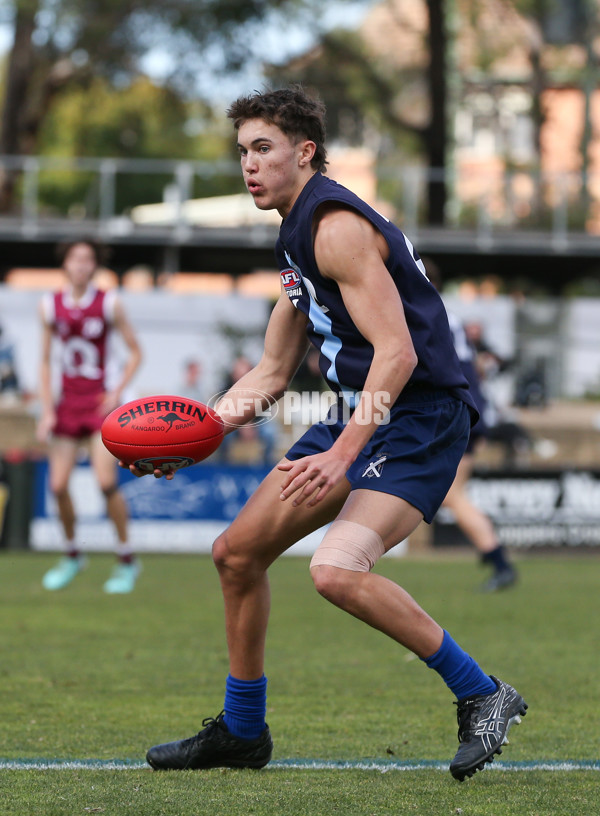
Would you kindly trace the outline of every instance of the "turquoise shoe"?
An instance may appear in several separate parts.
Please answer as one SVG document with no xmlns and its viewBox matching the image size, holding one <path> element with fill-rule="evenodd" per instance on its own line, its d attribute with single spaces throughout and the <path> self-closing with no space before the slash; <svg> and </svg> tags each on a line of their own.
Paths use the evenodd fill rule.
<svg viewBox="0 0 600 816">
<path fill-rule="evenodd" d="M 131 563 L 118 563 L 114 568 L 110 578 L 106 582 L 103 588 L 105 593 L 112 594 L 126 594 L 131 592 L 134 588 L 141 569 L 140 563 L 136 561 Z"/>
<path fill-rule="evenodd" d="M 59 590 L 67 586 L 86 565 L 86 560 L 81 556 L 75 557 L 63 557 L 56 566 L 51 569 L 43 576 L 42 583 L 43 587 L 48 590 L 53 591 Z"/>
</svg>

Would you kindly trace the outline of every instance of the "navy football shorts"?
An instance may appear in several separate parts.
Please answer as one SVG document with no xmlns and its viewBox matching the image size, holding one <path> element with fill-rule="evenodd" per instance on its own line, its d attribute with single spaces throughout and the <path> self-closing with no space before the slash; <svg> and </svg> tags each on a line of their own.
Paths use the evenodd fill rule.
<svg viewBox="0 0 600 816">
<path fill-rule="evenodd" d="M 378 427 L 346 474 L 352 489 L 371 489 L 397 496 L 405 500 L 422 512 L 425 520 L 431 522 L 454 480 L 458 465 L 466 449 L 470 431 L 470 413 L 466 404 L 446 391 L 421 390 L 414 388 L 402 393 L 391 412 L 389 423 Z M 287 452 L 286 459 L 293 460 L 327 450 L 332 446 L 345 427 L 343 420 L 333 421 L 328 419 L 312 426 Z"/>
</svg>

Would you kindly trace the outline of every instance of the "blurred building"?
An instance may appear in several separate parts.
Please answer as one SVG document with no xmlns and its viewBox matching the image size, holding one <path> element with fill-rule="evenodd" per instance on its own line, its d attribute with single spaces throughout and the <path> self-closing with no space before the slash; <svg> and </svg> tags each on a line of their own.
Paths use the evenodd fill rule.
<svg viewBox="0 0 600 816">
<path fill-rule="evenodd" d="M 388 0 L 372 4 L 358 32 L 344 32 L 336 39 L 328 34 L 319 45 L 283 65 L 271 66 L 270 77 L 275 86 L 294 80 L 316 88 L 328 107 L 329 173 L 401 225 L 420 251 L 439 260 L 446 280 L 496 276 L 510 291 L 521 288 L 525 279 L 549 293 L 560 294 L 575 277 L 598 294 L 600 257 L 600 101 L 595 34 L 600 0 L 565 0 L 528 4 L 532 16 L 523 15 L 511 0 L 455 0 L 451 3 L 428 3 L 424 0 Z M 11 157 L 15 172 L 22 176 L 21 212 L 0 219 L 0 243 L 4 260 L 0 274 L 6 280 L 12 267 L 44 267 L 56 241 L 88 234 L 111 246 L 113 266 L 120 280 L 131 267 L 146 268 L 151 274 L 136 273 L 138 284 L 197 292 L 203 285 L 192 277 L 200 274 L 216 286 L 236 287 L 236 280 L 276 292 L 265 273 L 273 269 L 279 214 L 258 211 L 243 190 L 238 163 L 98 158 L 64 160 L 57 156 Z M 66 171 L 81 178 L 82 199 L 60 218 L 46 212 L 36 196 L 45 175 Z M 163 200 L 145 201 L 119 211 L 119 194 L 132 172 L 159 176 Z M 440 134 L 432 116 L 441 106 L 445 103 L 444 124 L 449 123 L 445 154 L 436 165 L 424 145 Z M 447 14 L 442 28 L 448 36 L 442 48 L 429 29 L 429 9 Z M 444 220 L 429 221 L 429 193 L 442 190 Z M 431 82 L 429 54 L 444 54 L 445 71 Z M 197 198 L 193 190 L 234 189 L 233 176 L 240 194 Z M 178 277 L 179 271 L 191 275 L 187 284 Z M 536 20 L 532 15 L 541 8 L 545 15 Z M 429 102 L 434 87 L 436 105 Z"/>
<path fill-rule="evenodd" d="M 446 116 L 449 126 L 446 167 L 453 186 L 447 208 L 447 220 L 468 224 L 481 216 L 481 202 L 485 202 L 485 216 L 498 226 L 536 226 L 562 206 L 570 223 L 588 232 L 600 233 L 600 92 L 598 88 L 595 31 L 598 27 L 599 2 L 564 0 L 532 6 L 528 16 L 507 0 L 454 1 L 443 5 L 447 40 L 444 73 Z M 366 72 L 371 68 L 380 100 L 365 101 L 368 85 L 348 91 L 350 52 L 330 38 L 283 66 L 272 66 L 271 75 L 276 82 L 293 77 L 318 88 L 328 107 L 328 130 L 337 145 L 364 146 L 375 154 L 380 165 L 390 155 L 407 163 L 420 160 L 414 137 L 421 138 L 433 123 L 428 82 L 429 47 L 439 48 L 429 27 L 428 4 L 423 0 L 388 0 L 374 4 L 358 31 Z M 391 142 L 381 132 L 396 127 L 398 132 Z M 406 197 L 399 203 L 407 217 Z M 383 103 L 388 108 L 383 115 L 378 109 Z"/>
</svg>

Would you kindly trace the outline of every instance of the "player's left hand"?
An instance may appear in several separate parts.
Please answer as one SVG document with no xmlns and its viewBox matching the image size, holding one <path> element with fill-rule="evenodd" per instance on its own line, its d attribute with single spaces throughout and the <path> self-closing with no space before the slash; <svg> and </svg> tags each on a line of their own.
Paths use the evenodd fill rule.
<svg viewBox="0 0 600 816">
<path fill-rule="evenodd" d="M 344 476 L 351 463 L 342 459 L 330 450 L 317 454 L 304 457 L 292 462 L 281 462 L 276 466 L 283 471 L 287 471 L 287 475 L 282 483 L 280 498 L 284 501 L 294 494 L 300 491 L 294 498 L 293 505 L 297 506 L 306 502 L 306 507 L 311 507 L 319 503 Z"/>
</svg>

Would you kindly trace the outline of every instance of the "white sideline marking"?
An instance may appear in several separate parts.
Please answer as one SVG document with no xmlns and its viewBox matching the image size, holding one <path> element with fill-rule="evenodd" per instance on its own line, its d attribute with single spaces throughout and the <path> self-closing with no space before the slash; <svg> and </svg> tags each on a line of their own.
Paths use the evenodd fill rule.
<svg viewBox="0 0 600 816">
<path fill-rule="evenodd" d="M 381 772 L 427 770 L 448 771 L 449 763 L 435 760 L 394 761 L 390 760 L 341 760 L 283 759 L 271 762 L 266 770 L 304 769 L 309 770 L 361 770 Z M 144 761 L 128 760 L 73 759 L 69 760 L 34 758 L 25 758 L 9 759 L 0 759 L 0 770 L 151 770 Z M 496 762 L 486 767 L 487 770 L 519 772 L 528 771 L 574 771 L 589 770 L 600 771 L 600 760 L 540 760 L 534 761 Z"/>
</svg>

